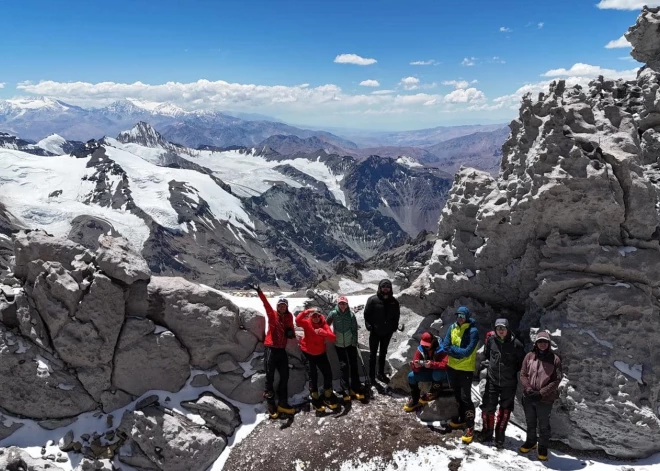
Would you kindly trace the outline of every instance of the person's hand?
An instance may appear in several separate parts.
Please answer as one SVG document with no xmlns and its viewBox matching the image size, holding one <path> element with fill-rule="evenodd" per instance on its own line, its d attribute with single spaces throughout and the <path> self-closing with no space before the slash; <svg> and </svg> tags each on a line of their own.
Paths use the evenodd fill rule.
<svg viewBox="0 0 660 471">
<path fill-rule="evenodd" d="M 249 288 L 258 292 L 261 291 L 259 283 L 250 283 L 248 286 Z"/>
<path fill-rule="evenodd" d="M 327 334 L 325 330 L 321 328 L 316 328 L 318 329 L 314 329 L 314 331 L 316 334 L 324 337 L 328 335 Z"/>
<path fill-rule="evenodd" d="M 540 392 L 540 391 L 533 390 L 529 392 L 530 393 L 526 396 L 530 399 L 534 401 L 540 400 L 542 396 Z"/>
</svg>

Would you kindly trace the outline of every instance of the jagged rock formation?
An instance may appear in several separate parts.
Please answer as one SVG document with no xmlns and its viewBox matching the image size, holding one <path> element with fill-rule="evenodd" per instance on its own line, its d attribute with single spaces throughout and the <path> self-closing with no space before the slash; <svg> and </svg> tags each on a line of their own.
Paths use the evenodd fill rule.
<svg viewBox="0 0 660 471">
<path fill-rule="evenodd" d="M 100 235 L 94 252 L 67 239 L 51 237 L 42 231 L 22 231 L 15 235 L 13 271 L 0 280 L 0 440 L 9 437 L 24 425 L 11 417 L 35 419 L 45 428 L 65 427 L 83 413 L 98 410 L 109 413 L 130 404 L 152 389 L 177 393 L 187 384 L 192 367 L 206 369 L 212 377 L 203 374 L 194 384 L 211 384 L 229 398 L 254 403 L 261 402 L 265 376 L 258 356 L 246 370 L 239 363 L 249 360 L 254 352 L 263 351 L 265 317 L 252 310 L 240 310 L 223 293 L 177 278 L 153 277 L 146 262 L 123 238 Z M 182 402 L 181 406 L 204 420 L 195 422 L 180 413 L 160 406 L 158 396 L 147 397 L 128 407 L 117 427 L 105 432 L 105 442 L 95 436 L 87 446 L 74 441 L 73 432 L 68 433 L 62 449 L 81 451 L 92 459 L 80 464 L 80 469 L 99 469 L 93 459 L 110 459 L 117 453 L 121 461 L 141 469 L 178 470 L 186 463 L 186 469 L 203 471 L 219 456 L 241 421 L 238 409 L 221 398 L 204 392 L 197 399 Z M 289 388 L 292 395 L 302 391 L 306 382 L 301 351 L 293 340 L 289 348 L 293 368 Z M 13 469 L 14 463 L 33 464 L 25 455 L 7 448 L 0 461 Z"/>
<path fill-rule="evenodd" d="M 553 437 L 579 449 L 600 449 L 618 457 L 641 457 L 660 450 L 660 356 L 658 347 L 660 328 L 660 217 L 657 210 L 660 199 L 660 110 L 658 103 L 660 45 L 657 39 L 658 9 L 646 8 L 626 35 L 633 45 L 633 57 L 650 61 L 633 82 L 594 80 L 588 90 L 580 87 L 567 88 L 562 80 L 554 83 L 536 99 L 524 97 L 519 118 L 511 122 L 511 136 L 504 145 L 501 171 L 497 179 L 477 170 L 464 169 L 458 173 L 439 225 L 439 238 L 427 267 L 402 297 L 402 302 L 417 312 L 441 314 L 446 321 L 460 302 L 473 307 L 481 323 L 482 335 L 495 316 L 510 315 L 514 327 L 528 334 L 538 327 L 550 330 L 565 364 L 565 377 L 560 388 L 561 396 L 553 414 Z"/>
</svg>

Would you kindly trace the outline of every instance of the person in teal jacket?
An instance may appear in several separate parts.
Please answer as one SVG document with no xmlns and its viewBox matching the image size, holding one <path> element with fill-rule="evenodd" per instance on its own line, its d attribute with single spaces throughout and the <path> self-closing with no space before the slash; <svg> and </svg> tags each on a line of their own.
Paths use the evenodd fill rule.
<svg viewBox="0 0 660 471">
<path fill-rule="evenodd" d="M 359 377 L 358 362 L 357 357 L 358 353 L 358 327 L 356 318 L 348 304 L 348 299 L 344 296 L 340 296 L 336 307 L 329 312 L 326 319 L 327 324 L 332 326 L 336 335 L 335 346 L 340 364 L 341 372 L 342 394 L 344 401 L 350 401 L 352 396 L 360 400 L 364 399 L 364 392 Z"/>
</svg>

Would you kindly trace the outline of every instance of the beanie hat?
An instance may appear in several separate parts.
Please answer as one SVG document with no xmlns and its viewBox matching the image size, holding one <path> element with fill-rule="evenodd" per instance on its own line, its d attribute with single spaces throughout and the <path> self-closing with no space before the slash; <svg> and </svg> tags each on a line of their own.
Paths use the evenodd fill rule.
<svg viewBox="0 0 660 471">
<path fill-rule="evenodd" d="M 420 345 L 425 346 L 423 347 L 428 347 L 432 346 L 433 341 L 433 337 L 431 333 L 427 332 L 425 332 L 421 337 Z"/>
<path fill-rule="evenodd" d="M 277 305 L 284 304 L 288 307 L 288 300 L 284 298 L 280 298 L 277 303 Z"/>
</svg>

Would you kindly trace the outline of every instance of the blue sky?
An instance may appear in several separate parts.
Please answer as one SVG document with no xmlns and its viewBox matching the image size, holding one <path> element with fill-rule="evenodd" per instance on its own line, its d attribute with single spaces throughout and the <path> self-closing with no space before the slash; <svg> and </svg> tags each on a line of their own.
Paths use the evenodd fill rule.
<svg viewBox="0 0 660 471">
<path fill-rule="evenodd" d="M 156 102 L 171 102 L 185 109 L 211 109 L 261 113 L 302 125 L 386 129 L 410 129 L 452 124 L 503 122 L 515 117 L 520 93 L 541 90 L 555 77 L 583 84 L 606 68 L 605 74 L 631 76 L 640 64 L 629 58 L 630 47 L 605 48 L 610 41 L 617 40 L 635 21 L 641 4 L 655 4 L 636 0 L 484 0 L 470 1 L 439 0 L 295 1 L 290 0 L 194 1 L 81 1 L 3 0 L 0 39 L 4 65 L 0 70 L 0 99 L 45 95 L 83 106 L 102 106 L 121 97 Z M 368 65 L 341 62 L 340 54 L 355 55 L 354 60 Z M 411 65 L 418 61 L 432 62 L 427 65 Z"/>
</svg>

